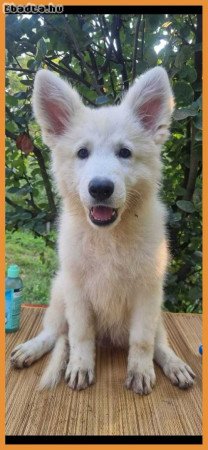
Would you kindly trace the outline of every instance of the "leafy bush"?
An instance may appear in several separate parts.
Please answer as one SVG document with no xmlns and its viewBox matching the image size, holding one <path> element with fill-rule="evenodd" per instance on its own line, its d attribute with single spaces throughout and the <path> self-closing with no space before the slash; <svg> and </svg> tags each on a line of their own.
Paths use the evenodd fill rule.
<svg viewBox="0 0 208 450">
<path fill-rule="evenodd" d="M 39 128 L 33 118 L 31 110 L 31 97 L 35 73 L 41 67 L 47 68 L 68 79 L 77 89 L 87 104 L 95 107 L 104 104 L 117 103 L 134 78 L 148 68 L 157 65 L 162 65 L 167 69 L 174 91 L 176 102 L 171 137 L 164 149 L 162 157 L 164 164 L 164 183 L 161 194 L 169 209 L 169 217 L 168 226 L 172 259 L 166 285 L 166 308 L 175 311 L 201 311 L 201 173 L 202 169 L 201 156 L 202 133 L 201 90 L 202 61 L 201 52 L 201 16 L 192 14 L 156 14 L 152 15 L 94 14 L 60 15 L 59 14 L 26 16 L 8 15 L 6 26 L 6 105 L 7 118 L 6 130 L 7 230 L 30 229 L 37 236 L 44 236 L 48 244 L 54 246 L 47 234 L 47 224 L 53 225 L 56 218 L 59 200 L 52 187 L 49 166 L 49 150 L 42 144 Z"/>
</svg>

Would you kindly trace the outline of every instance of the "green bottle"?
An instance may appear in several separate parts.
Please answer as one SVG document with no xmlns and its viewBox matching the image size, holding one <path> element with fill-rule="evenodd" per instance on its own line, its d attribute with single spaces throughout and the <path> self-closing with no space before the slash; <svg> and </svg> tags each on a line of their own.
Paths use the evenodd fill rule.
<svg viewBox="0 0 208 450">
<path fill-rule="evenodd" d="M 5 298 L 5 328 L 6 332 L 14 332 L 19 329 L 20 321 L 20 315 L 22 295 L 23 284 L 21 279 L 19 275 L 20 273 L 20 269 L 17 265 L 13 264 L 14 265 L 10 265 L 7 271 L 6 283 Z"/>
</svg>

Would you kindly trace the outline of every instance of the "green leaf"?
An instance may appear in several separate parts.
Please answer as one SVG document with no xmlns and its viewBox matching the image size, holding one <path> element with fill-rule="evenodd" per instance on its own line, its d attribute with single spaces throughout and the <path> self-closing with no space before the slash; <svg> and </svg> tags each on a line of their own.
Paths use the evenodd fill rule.
<svg viewBox="0 0 208 450">
<path fill-rule="evenodd" d="M 34 177 L 37 175 L 40 175 L 41 173 L 39 168 L 36 168 L 31 171 L 31 176 Z"/>
<path fill-rule="evenodd" d="M 44 59 L 47 52 L 47 47 L 45 42 L 43 38 L 41 38 L 37 43 L 36 60 L 38 61 L 42 61 Z"/>
<path fill-rule="evenodd" d="M 20 195 L 25 195 L 29 193 L 30 192 L 32 192 L 32 189 L 30 185 L 26 185 L 22 187 L 18 190 L 17 194 Z"/>
<path fill-rule="evenodd" d="M 196 100 L 192 103 L 192 107 L 193 106 L 197 109 L 202 110 L 202 95 L 201 95 L 196 99 L 198 100 Z"/>
<path fill-rule="evenodd" d="M 184 58 L 183 51 L 182 53 L 181 51 L 177 53 L 175 60 L 175 64 L 176 68 L 179 68 L 179 70 L 182 66 L 184 62 Z"/>
<path fill-rule="evenodd" d="M 29 59 L 27 62 L 27 67 L 30 68 L 32 67 L 35 61 L 34 59 Z"/>
<path fill-rule="evenodd" d="M 24 115 L 24 117 L 18 116 L 16 119 L 16 123 L 20 125 L 21 126 L 22 125 L 26 125 L 27 121 L 27 119 Z"/>
<path fill-rule="evenodd" d="M 176 101 L 179 105 L 185 103 L 183 104 L 188 104 L 192 101 L 194 93 L 193 89 L 192 89 L 191 85 L 184 81 L 177 81 L 173 86 L 174 91 L 175 95 Z"/>
<path fill-rule="evenodd" d="M 11 175 L 13 175 L 13 170 L 7 167 L 6 168 L 6 176 L 9 177 Z"/>
<path fill-rule="evenodd" d="M 17 106 L 18 104 L 18 99 L 13 96 L 14 95 L 7 94 L 6 97 L 6 104 L 10 105 L 11 106 Z"/>
<path fill-rule="evenodd" d="M 195 305 L 191 304 L 189 305 L 188 306 L 186 310 L 187 313 L 189 313 L 193 312 Z"/>
<path fill-rule="evenodd" d="M 173 114 L 173 118 L 178 121 L 186 119 L 188 117 L 192 117 L 197 115 L 198 113 L 196 109 L 192 107 L 183 107 L 185 108 L 176 109 Z"/>
<path fill-rule="evenodd" d="M 31 186 L 27 185 L 24 186 L 20 188 L 16 187 L 12 187 L 8 189 L 8 192 L 12 194 L 15 194 L 19 196 L 25 195 L 32 191 L 32 190 Z"/>
<path fill-rule="evenodd" d="M 177 54 L 175 60 L 175 66 L 178 68 L 182 68 L 185 63 L 185 62 L 189 60 L 192 54 L 192 49 L 188 46 L 183 46 L 179 52 Z"/>
<path fill-rule="evenodd" d="M 183 46 L 181 51 L 183 52 L 184 56 L 186 61 L 191 58 L 191 57 L 193 54 L 193 50 L 191 46 L 187 45 L 185 46 Z"/>
<path fill-rule="evenodd" d="M 31 85 L 33 82 L 33 80 L 21 80 L 21 82 L 22 84 L 27 86 L 31 86 Z"/>
<path fill-rule="evenodd" d="M 189 295 L 191 300 L 194 301 L 199 298 L 201 297 L 201 295 L 200 288 L 198 286 L 194 286 L 193 288 L 189 290 Z"/>
<path fill-rule="evenodd" d="M 8 189 L 7 188 L 7 192 L 12 194 L 16 194 L 19 190 L 20 189 L 16 187 L 12 187 Z"/>
<path fill-rule="evenodd" d="M 14 93 L 14 97 L 15 97 L 21 100 L 24 99 L 26 99 L 28 97 L 28 93 L 24 91 L 21 91 L 19 92 L 15 94 Z"/>
<path fill-rule="evenodd" d="M 35 223 L 34 227 L 35 231 L 36 231 L 41 234 L 44 234 L 46 232 L 46 228 L 44 223 L 38 222 L 39 223 Z"/>
<path fill-rule="evenodd" d="M 42 218 L 46 217 L 47 213 L 45 212 L 40 212 L 40 214 L 39 212 L 35 218 L 36 219 L 44 219 Z"/>
<path fill-rule="evenodd" d="M 176 189 L 176 191 L 175 192 L 177 196 L 183 196 L 185 193 L 186 192 L 185 188 L 184 188 L 180 186 Z"/>
<path fill-rule="evenodd" d="M 180 72 L 180 74 L 181 78 L 185 78 L 191 83 L 193 83 L 197 78 L 197 73 L 195 68 L 189 65 L 184 66 Z"/>
<path fill-rule="evenodd" d="M 12 133 L 17 131 L 17 127 L 15 123 L 11 121 L 9 122 L 7 122 L 6 125 L 6 130 L 11 131 L 9 132 L 13 132 Z"/>
<path fill-rule="evenodd" d="M 193 203 L 191 201 L 183 200 L 178 200 L 176 203 L 179 209 L 180 209 L 185 212 L 189 213 L 193 213 L 195 210 Z"/>
<path fill-rule="evenodd" d="M 22 213 L 21 216 L 22 221 L 23 220 L 27 220 L 32 218 L 32 214 L 28 212 L 27 213 L 26 211 Z"/>
<path fill-rule="evenodd" d="M 29 230 L 27 229 L 32 230 L 33 230 L 34 226 L 34 221 L 32 220 L 30 220 L 26 222 L 20 227 L 24 230 L 24 229 Z"/>
<path fill-rule="evenodd" d="M 171 219 L 172 221 L 177 222 L 181 220 L 181 216 L 182 217 L 180 212 L 176 212 L 175 215 L 174 213 Z"/>
</svg>

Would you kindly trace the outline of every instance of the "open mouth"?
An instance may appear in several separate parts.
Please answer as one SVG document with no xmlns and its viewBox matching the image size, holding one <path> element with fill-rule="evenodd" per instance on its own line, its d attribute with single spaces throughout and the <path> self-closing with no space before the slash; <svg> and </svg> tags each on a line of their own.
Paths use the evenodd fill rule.
<svg viewBox="0 0 208 450">
<path fill-rule="evenodd" d="M 90 211 L 89 216 L 92 222 L 97 225 L 102 226 L 108 225 L 112 223 L 117 219 L 117 214 L 118 216 L 117 210 L 110 207 L 99 205 L 101 206 L 96 206 L 91 208 Z"/>
</svg>

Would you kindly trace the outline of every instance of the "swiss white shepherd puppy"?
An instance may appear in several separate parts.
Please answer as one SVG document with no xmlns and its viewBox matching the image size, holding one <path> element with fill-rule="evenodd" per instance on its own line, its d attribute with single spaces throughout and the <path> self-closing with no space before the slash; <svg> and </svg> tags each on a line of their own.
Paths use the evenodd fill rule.
<svg viewBox="0 0 208 450">
<path fill-rule="evenodd" d="M 168 137 L 168 129 L 174 104 L 173 96 L 166 71 L 160 66 L 148 71 L 134 82 L 118 106 L 106 106 L 96 109 L 85 106 L 77 92 L 67 83 L 47 70 L 41 70 L 36 74 L 33 101 L 34 113 L 42 130 L 43 140 L 52 149 L 52 168 L 63 202 L 60 220 L 59 241 L 59 270 L 53 282 L 50 305 L 44 317 L 43 328 L 39 335 L 15 348 L 11 357 L 12 365 L 18 368 L 27 367 L 54 347 L 50 362 L 40 382 L 41 388 L 54 386 L 59 380 L 64 369 L 66 382 L 73 389 L 85 389 L 95 381 L 95 339 L 108 339 L 115 345 L 129 347 L 126 387 L 141 395 L 150 393 L 155 383 L 153 358 L 173 384 L 185 389 L 193 384 L 194 374 L 190 367 L 175 355 L 169 347 L 161 317 L 161 306 L 163 299 L 163 287 L 168 259 L 168 253 L 165 227 L 166 211 L 158 196 L 161 178 L 161 163 L 160 156 L 161 146 Z"/>
</svg>

